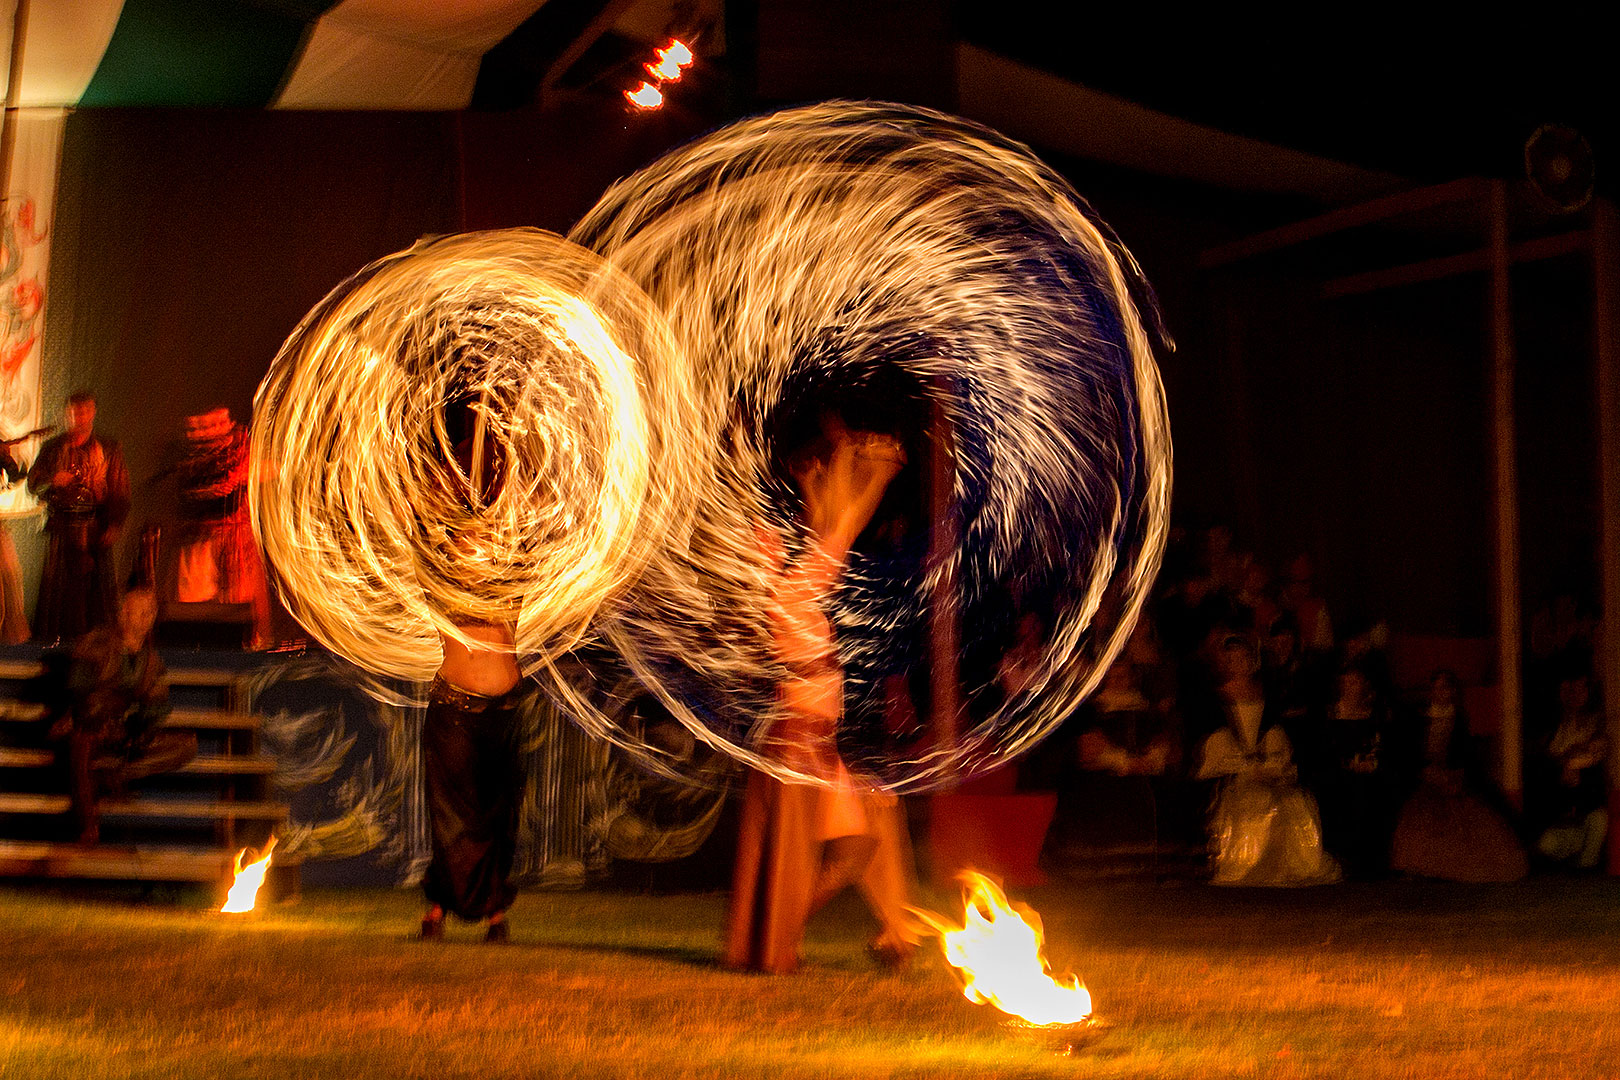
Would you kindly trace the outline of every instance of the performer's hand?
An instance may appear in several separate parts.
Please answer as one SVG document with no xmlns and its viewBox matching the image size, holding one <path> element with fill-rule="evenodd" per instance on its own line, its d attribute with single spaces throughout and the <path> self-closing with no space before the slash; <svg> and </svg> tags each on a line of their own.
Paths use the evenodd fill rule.
<svg viewBox="0 0 1620 1080">
<path fill-rule="evenodd" d="M 120 531 L 118 527 L 114 526 L 109 526 L 102 532 L 99 543 L 102 548 L 110 548 L 116 544 L 120 535 Z"/>
</svg>

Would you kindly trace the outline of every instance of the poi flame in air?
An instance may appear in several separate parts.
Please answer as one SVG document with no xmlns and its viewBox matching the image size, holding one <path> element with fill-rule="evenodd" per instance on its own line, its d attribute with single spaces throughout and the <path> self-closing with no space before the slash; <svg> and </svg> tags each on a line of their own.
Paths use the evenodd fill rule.
<svg viewBox="0 0 1620 1080">
<path fill-rule="evenodd" d="M 1077 976 L 1052 977 L 1043 949 L 1044 941 L 1040 918 L 1032 909 L 1015 910 L 995 881 L 971 870 L 962 876 L 967 887 L 963 925 L 957 929 L 933 913 L 919 912 L 939 933 L 944 956 L 962 979 L 964 996 L 974 1003 L 986 1003 L 1029 1024 L 1041 1026 L 1079 1023 L 1092 1014 L 1091 996 Z"/>
<path fill-rule="evenodd" d="M 257 894 L 262 886 L 271 863 L 271 854 L 277 839 L 273 834 L 259 858 L 244 865 L 249 849 L 245 848 L 237 855 L 235 863 L 235 876 L 224 904 L 220 910 L 224 913 L 244 913 L 252 911 L 255 907 Z"/>
</svg>

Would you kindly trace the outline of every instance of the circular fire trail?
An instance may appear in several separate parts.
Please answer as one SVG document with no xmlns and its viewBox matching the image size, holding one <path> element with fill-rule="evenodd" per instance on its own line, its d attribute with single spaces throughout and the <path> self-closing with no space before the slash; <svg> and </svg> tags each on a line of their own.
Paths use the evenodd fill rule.
<svg viewBox="0 0 1620 1080">
<path fill-rule="evenodd" d="M 285 344 L 255 398 L 252 521 L 291 612 L 322 643 L 375 674 L 426 682 L 442 662 L 441 634 L 472 645 L 463 628 L 472 623 L 514 623 L 518 653 L 539 664 L 577 643 L 603 603 L 639 574 L 642 562 L 680 528 L 692 502 L 689 479 L 705 471 L 703 449 L 687 435 L 692 406 L 687 369 L 662 318 L 641 290 L 597 256 L 539 230 L 510 230 L 429 240 L 366 267 L 323 299 Z"/>
<path fill-rule="evenodd" d="M 829 412 L 850 428 L 899 436 L 908 459 L 830 602 L 847 692 L 838 750 L 863 785 L 897 791 L 926 789 L 1003 762 L 1036 743 L 1092 689 L 1132 628 L 1162 554 L 1169 496 L 1170 444 L 1156 365 L 1152 298 L 1133 261 L 1068 184 L 1021 146 L 983 127 L 919 108 L 869 103 L 832 103 L 746 120 L 676 151 L 611 189 L 569 237 L 606 257 L 650 294 L 692 364 L 696 395 L 677 438 L 718 453 L 711 467 L 695 475 L 692 532 L 658 549 L 598 628 L 604 649 L 588 661 L 629 672 L 701 741 L 786 780 L 812 780 L 771 755 L 776 685 L 788 674 L 773 657 L 766 615 L 775 581 L 805 541 L 794 492 L 782 483 L 784 457 Z M 590 730 L 634 750 L 655 768 L 680 773 L 684 763 L 560 678 L 549 680 Z M 928 690 L 950 681 L 962 686 L 962 710 L 929 723 Z"/>
</svg>

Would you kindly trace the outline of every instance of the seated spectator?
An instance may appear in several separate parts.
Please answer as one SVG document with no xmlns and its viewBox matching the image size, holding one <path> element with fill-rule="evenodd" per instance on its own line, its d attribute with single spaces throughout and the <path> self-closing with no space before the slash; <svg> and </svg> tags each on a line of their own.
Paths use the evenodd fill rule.
<svg viewBox="0 0 1620 1080">
<path fill-rule="evenodd" d="M 1400 802 L 1402 767 L 1390 705 L 1360 666 L 1349 666 L 1339 674 L 1339 693 L 1327 715 L 1326 728 L 1330 760 L 1320 791 L 1323 801 L 1324 832 L 1329 849 L 1338 857 L 1351 877 L 1374 880 L 1388 873 L 1390 843 Z"/>
<path fill-rule="evenodd" d="M 1290 740 L 1302 780 L 1311 787 L 1322 774 L 1327 755 L 1323 725 L 1323 710 L 1330 674 L 1323 674 L 1318 657 L 1304 652 L 1295 620 L 1291 614 L 1282 613 L 1271 622 L 1261 643 L 1263 686 L 1266 700 Z"/>
<path fill-rule="evenodd" d="M 1101 688 L 1074 719 L 1079 739 L 1070 745 L 1074 756 L 1065 775 L 1058 777 L 1059 805 L 1049 842 L 1066 857 L 1078 859 L 1150 854 L 1156 850 L 1159 836 L 1159 786 L 1174 765 L 1176 743 L 1166 714 L 1145 696 L 1136 667 L 1121 657 L 1108 669 Z"/>
<path fill-rule="evenodd" d="M 1256 648 L 1242 635 L 1229 635 L 1222 644 L 1219 696 L 1225 710 L 1225 723 L 1204 741 L 1197 777 L 1218 782 L 1208 822 L 1214 858 L 1214 883 L 1225 885 L 1293 886 L 1331 882 L 1340 877 L 1338 866 L 1322 847 L 1320 826 L 1314 799 L 1297 785 L 1291 746 L 1274 713 L 1269 715 L 1258 676 L 1259 663 Z"/>
<path fill-rule="evenodd" d="M 156 613 L 156 598 L 151 588 L 127 590 L 120 602 L 117 624 L 90 631 L 72 647 L 67 714 L 52 730 L 66 745 L 73 806 L 81 843 L 92 844 L 99 841 L 99 800 L 103 793 L 121 794 L 131 781 L 180 768 L 197 755 L 195 733 L 160 730 L 168 711 L 166 672 L 150 641 Z"/>
<path fill-rule="evenodd" d="M 1560 719 L 1542 755 L 1549 823 L 1536 842 L 1539 852 L 1550 860 L 1588 870 L 1599 864 L 1608 830 L 1606 760 L 1608 744 L 1604 734 L 1603 712 L 1593 704 L 1590 680 L 1585 674 L 1567 675 L 1559 685 Z"/>
<path fill-rule="evenodd" d="M 1391 865 L 1398 872 L 1464 882 L 1499 882 L 1516 880 L 1527 874 L 1527 860 L 1508 821 L 1506 802 L 1490 777 L 1478 738 L 1470 734 L 1467 713 L 1461 708 L 1457 676 L 1443 669 L 1431 675 L 1427 703 L 1420 718 L 1421 770 L 1416 789 L 1402 809 L 1394 835 Z"/>
<path fill-rule="evenodd" d="M 1279 601 L 1282 607 L 1292 613 L 1300 629 L 1304 650 L 1309 653 L 1331 653 L 1335 645 L 1333 624 L 1325 601 L 1316 592 L 1313 563 L 1307 554 L 1300 554 L 1288 566 L 1284 582 L 1279 591 Z"/>
</svg>

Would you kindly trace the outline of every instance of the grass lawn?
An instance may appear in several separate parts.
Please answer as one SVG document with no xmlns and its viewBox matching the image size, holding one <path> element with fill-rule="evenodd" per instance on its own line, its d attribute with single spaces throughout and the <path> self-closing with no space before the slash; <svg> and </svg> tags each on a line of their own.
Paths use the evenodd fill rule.
<svg viewBox="0 0 1620 1080">
<path fill-rule="evenodd" d="M 515 908 L 512 946 L 484 947 L 473 928 L 454 924 L 444 945 L 412 941 L 418 901 L 411 891 L 309 891 L 299 903 L 236 917 L 212 914 L 202 893 L 175 892 L 150 900 L 11 886 L 0 891 L 0 1078 L 62 1077 L 769 1077 L 1577 1077 L 1620 1076 L 1620 885 L 1599 879 L 1481 888 L 1402 883 L 1289 892 L 1228 892 L 1195 885 L 1055 885 L 1012 893 L 1043 913 L 1054 965 L 1082 973 L 1112 1031 L 1067 1059 L 1008 1037 L 991 1009 L 966 1003 L 934 948 L 901 974 L 873 970 L 862 951 L 870 926 L 856 899 L 827 911 L 813 926 L 802 974 L 777 978 L 726 973 L 713 965 L 724 898 L 714 895 L 656 897 L 596 892 L 524 895 Z"/>
</svg>

